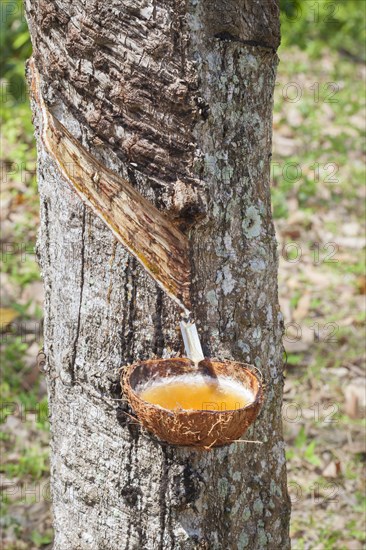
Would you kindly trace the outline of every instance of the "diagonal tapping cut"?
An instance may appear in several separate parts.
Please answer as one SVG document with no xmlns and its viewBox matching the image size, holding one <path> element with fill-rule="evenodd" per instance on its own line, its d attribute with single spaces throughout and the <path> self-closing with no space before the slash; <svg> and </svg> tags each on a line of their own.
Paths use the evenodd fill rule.
<svg viewBox="0 0 366 550">
<path fill-rule="evenodd" d="M 89 153 L 49 111 L 42 97 L 39 73 L 32 58 L 29 63 L 31 95 L 41 111 L 41 138 L 47 151 L 55 161 L 63 176 L 80 197 L 109 228 L 123 245 L 127 248 L 165 292 L 182 308 L 187 312 L 190 308 L 190 271 L 188 238 L 178 229 L 153 205 L 146 199 L 128 182 L 103 165 Z"/>
</svg>

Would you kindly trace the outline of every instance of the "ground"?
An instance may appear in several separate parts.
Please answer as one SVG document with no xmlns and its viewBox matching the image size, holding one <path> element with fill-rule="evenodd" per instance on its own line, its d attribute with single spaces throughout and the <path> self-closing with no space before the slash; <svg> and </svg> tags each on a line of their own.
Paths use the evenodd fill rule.
<svg viewBox="0 0 366 550">
<path fill-rule="evenodd" d="M 287 357 L 283 419 L 287 447 L 289 488 L 293 505 L 291 532 L 294 550 L 361 550 L 366 544 L 363 526 L 365 517 L 364 472 L 366 453 L 363 418 L 365 410 L 364 347 L 364 311 L 366 284 L 364 269 L 365 237 L 363 202 L 365 197 L 362 148 L 366 114 L 361 103 L 366 66 L 351 57 L 325 50 L 314 57 L 296 47 L 282 49 L 275 97 L 272 181 L 272 200 L 279 245 L 279 294 L 286 330 L 284 339 Z M 52 537 L 48 475 L 48 430 L 46 393 L 42 372 L 42 357 L 35 359 L 42 344 L 42 286 L 34 251 L 39 216 L 35 176 L 35 154 L 28 103 L 21 96 L 16 113 L 2 115 L 4 123 L 2 209 L 2 368 L 1 465 L 3 550 L 50 548 Z"/>
<path fill-rule="evenodd" d="M 283 417 L 287 447 L 289 487 L 293 505 L 291 532 L 294 549 L 362 549 L 365 543 L 364 520 L 364 469 L 366 448 L 364 436 L 364 419 L 366 392 L 364 373 L 364 317 L 365 293 L 364 258 L 365 248 L 363 206 L 365 195 L 362 152 L 362 131 L 364 127 L 364 112 L 359 106 L 365 67 L 354 65 L 327 52 L 320 59 L 310 61 L 304 53 L 291 49 L 282 54 L 275 105 L 274 128 L 273 208 L 275 213 L 280 256 L 279 287 L 281 308 L 285 317 L 287 362 Z M 289 82 L 295 82 L 298 87 L 285 85 Z M 289 101 L 301 94 L 298 102 Z"/>
</svg>

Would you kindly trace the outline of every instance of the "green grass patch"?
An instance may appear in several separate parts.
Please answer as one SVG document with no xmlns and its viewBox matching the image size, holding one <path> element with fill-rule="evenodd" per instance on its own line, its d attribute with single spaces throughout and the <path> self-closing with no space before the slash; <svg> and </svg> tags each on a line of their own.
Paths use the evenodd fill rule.
<svg viewBox="0 0 366 550">
<path fill-rule="evenodd" d="M 15 463 L 11 462 L 5 463 L 0 466 L 0 470 L 9 478 L 19 477 L 22 478 L 28 476 L 35 480 L 39 480 L 43 475 L 49 471 L 48 458 L 48 449 L 45 450 L 35 446 L 23 450 Z"/>
</svg>

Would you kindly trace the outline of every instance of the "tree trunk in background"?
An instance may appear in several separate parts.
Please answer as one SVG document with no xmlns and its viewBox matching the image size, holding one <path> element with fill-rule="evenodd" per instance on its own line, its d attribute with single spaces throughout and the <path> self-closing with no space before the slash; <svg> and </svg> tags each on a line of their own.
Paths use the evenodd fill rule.
<svg viewBox="0 0 366 550">
<path fill-rule="evenodd" d="M 105 226 L 79 199 L 62 177 L 56 165 L 38 138 L 41 226 L 38 246 L 45 287 L 45 344 L 52 438 L 51 457 L 55 550 L 100 549 L 288 549 L 289 506 L 281 422 L 282 378 L 282 318 L 278 308 L 276 241 L 271 217 L 269 179 L 273 93 L 279 40 L 279 15 L 276 1 L 150 0 L 39 0 L 26 3 L 36 63 L 42 79 L 42 93 L 49 109 L 96 159 L 131 182 L 147 199 L 177 222 L 190 239 L 192 276 L 191 292 L 193 316 L 198 322 L 206 355 L 250 362 L 262 370 L 266 385 L 265 403 L 258 419 L 244 438 L 263 441 L 263 445 L 243 442 L 205 452 L 161 444 L 132 423 L 119 401 L 119 367 L 138 359 L 183 353 L 178 327 L 180 311 Z M 36 129 L 40 123 L 40 114 L 34 104 Z"/>
</svg>

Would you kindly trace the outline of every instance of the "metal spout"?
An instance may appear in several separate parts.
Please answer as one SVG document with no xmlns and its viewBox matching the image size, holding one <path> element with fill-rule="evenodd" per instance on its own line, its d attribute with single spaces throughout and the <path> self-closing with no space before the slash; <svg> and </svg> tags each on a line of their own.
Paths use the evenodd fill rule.
<svg viewBox="0 0 366 550">
<path fill-rule="evenodd" d="M 195 323 L 190 322 L 181 321 L 180 326 L 185 348 L 186 355 L 193 363 L 197 364 L 204 359 L 204 357 L 200 341 Z"/>
</svg>

